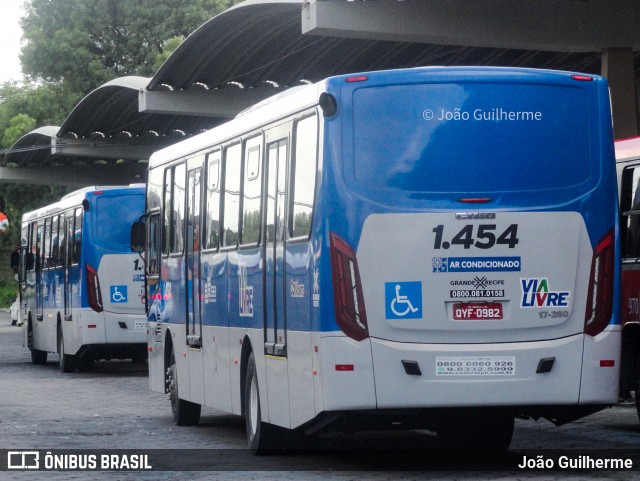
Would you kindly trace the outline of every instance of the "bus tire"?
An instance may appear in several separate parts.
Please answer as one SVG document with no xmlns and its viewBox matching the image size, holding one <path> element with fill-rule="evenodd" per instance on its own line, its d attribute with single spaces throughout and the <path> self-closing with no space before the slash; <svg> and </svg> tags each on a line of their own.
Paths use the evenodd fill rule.
<svg viewBox="0 0 640 481">
<path fill-rule="evenodd" d="M 508 449 L 512 439 L 514 428 L 514 416 L 495 413 L 472 411 L 470 412 L 457 412 L 440 425 L 437 431 L 439 442 L 446 449 L 477 449 L 504 450 Z"/>
<path fill-rule="evenodd" d="M 174 352 L 172 348 L 170 363 L 168 370 L 169 380 L 168 379 L 169 389 L 169 395 L 174 421 L 177 426 L 193 426 L 199 423 L 201 411 L 201 405 L 199 404 L 184 400 L 179 398 L 178 385 L 178 379 L 176 371 L 176 364 Z"/>
<path fill-rule="evenodd" d="M 27 333 L 27 343 L 29 348 L 31 352 L 31 356 L 32 364 L 37 365 L 41 365 L 46 364 L 47 358 L 47 352 L 36 349 L 33 346 L 33 334 L 32 325 L 31 321 L 29 321 Z"/>
<path fill-rule="evenodd" d="M 84 357 L 86 358 L 81 358 L 76 360 L 76 363 L 78 372 L 89 372 L 93 371 L 94 367 L 94 361 L 93 357 Z"/>
<path fill-rule="evenodd" d="M 279 428 L 268 423 L 262 422 L 261 415 L 261 409 L 257 373 L 253 351 L 248 357 L 244 389 L 244 402 L 245 410 L 244 414 L 248 447 L 256 454 L 269 454 L 279 449 L 283 449 L 284 438 L 279 431 Z"/>
<path fill-rule="evenodd" d="M 75 371 L 75 355 L 64 354 L 64 339 L 63 332 L 62 328 L 58 328 L 58 341 L 59 363 L 59 368 L 61 372 L 67 373 Z"/>
</svg>

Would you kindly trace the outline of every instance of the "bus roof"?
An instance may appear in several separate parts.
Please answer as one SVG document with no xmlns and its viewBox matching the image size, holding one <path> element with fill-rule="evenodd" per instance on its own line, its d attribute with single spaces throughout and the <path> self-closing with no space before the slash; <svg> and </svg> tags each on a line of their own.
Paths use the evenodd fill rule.
<svg viewBox="0 0 640 481">
<path fill-rule="evenodd" d="M 573 72 L 541 69 L 500 67 L 457 66 L 453 67 L 424 67 L 346 74 L 328 78 L 313 84 L 292 87 L 244 110 L 233 119 L 219 126 L 155 152 L 149 160 L 149 169 L 173 160 L 190 156 L 248 132 L 302 110 L 317 105 L 320 94 L 327 89 L 328 83 L 362 76 L 368 79 L 384 79 L 397 82 L 398 76 L 405 76 L 427 74 L 437 76 L 442 81 L 466 81 L 481 78 L 487 82 L 493 76 L 498 79 L 510 74 L 512 80 L 524 82 L 533 80 L 546 81 L 559 81 L 573 77 L 580 80 L 594 80 L 602 78 L 596 75 L 586 75 Z"/>
<path fill-rule="evenodd" d="M 90 186 L 77 190 L 66 195 L 60 200 L 56 202 L 29 212 L 23 214 L 22 221 L 24 222 L 80 205 L 89 195 L 96 193 L 106 193 L 114 195 L 122 194 L 125 191 L 131 191 L 140 193 L 142 195 L 145 191 L 145 184 L 132 184 L 127 186 L 123 185 L 119 186 Z"/>
<path fill-rule="evenodd" d="M 149 160 L 149 167 L 157 166 L 175 159 L 191 155 L 232 138 L 237 137 L 239 133 L 253 130 L 267 123 L 276 121 L 296 111 L 311 107 L 317 104 L 320 89 L 323 82 L 315 84 L 294 87 L 278 94 L 242 111 L 237 117 L 224 124 L 155 152 Z"/>
<path fill-rule="evenodd" d="M 634 138 L 622 139 L 615 141 L 615 155 L 617 161 L 628 160 L 640 158 L 640 137 L 632 137 Z"/>
</svg>

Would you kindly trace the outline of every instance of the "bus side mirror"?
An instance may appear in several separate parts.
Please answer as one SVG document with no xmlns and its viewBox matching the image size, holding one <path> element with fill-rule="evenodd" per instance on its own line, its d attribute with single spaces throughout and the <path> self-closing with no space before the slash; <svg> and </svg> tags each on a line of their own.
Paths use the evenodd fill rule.
<svg viewBox="0 0 640 481">
<path fill-rule="evenodd" d="M 140 253 L 144 252 L 146 240 L 146 228 L 144 222 L 133 222 L 131 229 L 131 235 L 130 240 L 131 250 L 134 252 Z"/>
<path fill-rule="evenodd" d="M 13 272 L 17 273 L 19 268 L 20 254 L 20 250 L 16 250 L 11 253 L 10 262 L 10 266 Z"/>
</svg>

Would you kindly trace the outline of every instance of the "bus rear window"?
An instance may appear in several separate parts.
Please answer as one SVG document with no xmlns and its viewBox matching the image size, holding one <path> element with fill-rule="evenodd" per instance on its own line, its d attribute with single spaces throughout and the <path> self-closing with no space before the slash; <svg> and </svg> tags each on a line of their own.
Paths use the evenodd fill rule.
<svg viewBox="0 0 640 481">
<path fill-rule="evenodd" d="M 109 251 L 120 252 L 130 252 L 130 240 L 131 224 L 138 220 L 144 209 L 144 200 L 142 195 L 120 195 L 116 196 L 99 196 L 96 201 L 95 216 L 93 220 L 97 236 L 94 242 Z"/>
<path fill-rule="evenodd" d="M 579 88 L 528 84 L 499 84 L 483 83 L 451 84 L 433 84 L 362 88 L 354 93 L 353 130 L 353 171 L 356 181 L 367 188 L 421 192 L 503 192 L 560 189 L 581 184 L 590 179 L 594 168 L 589 149 L 589 110 L 586 93 Z"/>
</svg>

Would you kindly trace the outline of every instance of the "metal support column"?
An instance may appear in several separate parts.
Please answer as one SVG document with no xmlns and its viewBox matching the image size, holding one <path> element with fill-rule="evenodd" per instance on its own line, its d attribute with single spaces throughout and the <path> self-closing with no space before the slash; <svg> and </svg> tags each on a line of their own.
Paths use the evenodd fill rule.
<svg viewBox="0 0 640 481">
<path fill-rule="evenodd" d="M 608 79 L 611 91 L 614 126 L 614 135 L 616 139 L 638 136 L 640 132 L 638 126 L 638 100 L 636 90 L 636 82 L 634 68 L 633 52 L 631 48 L 609 48 L 602 51 L 602 75 Z"/>
</svg>

